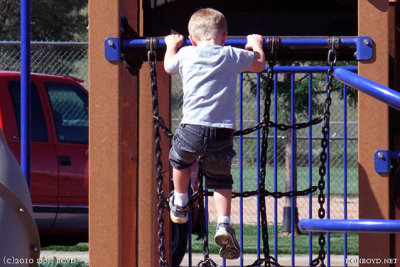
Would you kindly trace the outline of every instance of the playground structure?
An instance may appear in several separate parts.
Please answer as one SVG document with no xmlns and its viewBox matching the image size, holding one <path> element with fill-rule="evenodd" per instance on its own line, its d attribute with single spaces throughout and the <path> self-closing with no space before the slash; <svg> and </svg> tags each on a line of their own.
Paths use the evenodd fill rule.
<svg viewBox="0 0 400 267">
<path fill-rule="evenodd" d="M 154 156 L 150 144 L 154 146 L 152 122 L 151 102 L 149 70 L 146 64 L 138 71 L 141 64 L 133 65 L 138 59 L 124 58 L 126 64 L 110 63 L 104 56 L 104 41 L 111 36 L 132 36 L 143 31 L 143 17 L 140 1 L 115 0 L 117 1 L 90 2 L 90 79 L 91 95 L 90 116 L 90 264 L 94 266 L 156 266 L 159 258 L 156 246 L 160 237 L 169 245 L 169 235 L 157 236 L 155 224 L 155 206 L 157 202 L 154 192 Z M 317 230 L 330 231 L 349 231 L 370 232 L 375 229 L 379 232 L 389 233 L 398 231 L 398 223 L 387 219 L 398 219 L 398 210 L 396 206 L 397 190 L 397 173 L 390 173 L 390 161 L 385 161 L 387 169 L 379 172 L 374 169 L 374 153 L 381 160 L 387 157 L 399 158 L 391 152 L 399 146 L 398 113 L 382 103 L 364 94 L 359 94 L 359 122 L 360 218 L 364 219 L 356 222 L 349 221 L 320 223 L 314 220 L 305 223 L 304 228 L 312 230 L 314 226 L 306 224 L 317 222 L 316 226 Z M 399 19 L 399 5 L 396 1 L 372 0 L 366 1 L 360 0 L 358 5 L 359 11 L 359 36 L 368 36 L 374 41 L 372 58 L 359 63 L 359 74 L 376 82 L 377 87 L 367 93 L 375 96 L 376 88 L 387 91 L 388 86 L 399 90 Z M 399 239 L 395 234 L 360 234 L 360 258 L 377 258 L 382 259 L 397 258 Z M 169 103 L 169 78 L 158 63 L 158 89 L 161 93 L 158 100 L 162 103 Z M 338 79 L 357 87 L 354 80 L 360 78 L 338 70 L 335 75 Z M 394 90 L 388 97 L 378 94 L 384 101 L 398 109 L 398 94 Z M 169 119 L 169 105 L 161 105 L 160 116 Z M 32 260 L 38 256 L 38 248 L 30 247 L 24 255 L 31 253 Z M 364 227 L 364 222 L 377 222 L 385 227 Z M 165 152 L 162 157 L 165 174 L 169 172 Z M 164 216 L 164 229 L 168 229 L 168 215 L 159 212 L 159 216 Z M 161 141 L 161 146 L 166 152 L 169 146 L 168 141 Z M 22 162 L 24 172 L 29 173 L 29 163 Z M 163 252 L 169 262 L 169 248 L 167 244 Z M 32 234 L 33 244 L 37 241 L 34 229 L 26 235 Z M 21 38 L 21 44 L 29 42 L 29 38 Z M 26 53 L 21 57 L 26 59 L 29 49 L 22 49 Z M 168 184 L 165 182 L 163 190 L 169 192 Z M 116 43 L 105 42 L 110 48 Z M 122 12 L 125 16 L 124 20 L 119 20 Z M 21 138 L 29 144 L 29 138 Z M 19 208 L 22 214 L 27 208 Z M 29 69 L 20 71 L 29 74 Z"/>
<path fill-rule="evenodd" d="M 118 0 L 120 1 L 90 3 L 90 85 L 91 89 L 90 122 L 90 261 L 93 266 L 155 266 L 159 257 L 155 247 L 160 235 L 156 236 L 155 219 L 154 213 L 156 200 L 154 196 L 154 160 L 153 151 L 148 146 L 155 141 L 149 133 L 153 131 L 151 122 L 150 91 L 149 69 L 144 64 L 139 72 L 141 58 L 133 60 L 124 54 L 125 65 L 106 61 L 103 46 L 104 41 L 111 36 L 130 37 L 143 32 L 142 2 L 136 1 Z M 377 154 L 379 160 L 391 155 L 398 145 L 398 127 L 396 121 L 397 113 L 381 103 L 361 93 L 359 99 L 359 118 L 360 218 L 371 219 L 391 219 L 399 217 L 395 203 L 397 195 L 395 178 L 396 172 L 389 175 L 390 165 L 384 175 L 377 173 L 374 168 L 373 155 L 378 148 L 381 152 Z M 359 74 L 386 87 L 399 88 L 399 41 L 398 22 L 399 6 L 397 1 L 360 1 L 358 5 L 359 11 L 359 36 L 368 36 L 374 41 L 372 58 L 359 63 Z M 386 234 L 360 234 L 360 258 L 392 258 L 397 256 L 398 237 L 394 235 Z M 162 67 L 157 66 L 160 102 L 167 103 L 169 98 L 169 77 L 163 72 Z M 168 120 L 169 116 L 169 105 L 161 105 L 160 115 Z M 29 163 L 21 161 L 29 183 L 29 167 Z M 162 251 L 169 262 L 169 247 L 165 246 L 166 251 Z M 168 229 L 168 214 L 160 214 L 165 217 L 165 229 Z M 392 232 L 396 230 L 395 225 L 381 231 Z M 167 151 L 169 144 L 162 140 L 163 151 Z M 23 45 L 30 41 L 26 36 L 20 40 Z M 394 102 L 388 101 L 397 108 L 397 97 L 394 93 Z M 26 53 L 21 57 L 26 59 L 29 49 L 21 49 Z M 163 192 L 169 192 L 168 184 L 164 184 Z M 169 235 L 166 233 L 164 243 L 169 244 Z M 21 73 L 29 74 L 29 69 L 22 69 Z M 164 164 L 164 172 L 168 173 L 168 164 Z M 125 16 L 124 20 L 119 20 L 122 12 Z M 29 144 L 29 138 L 21 138 Z M 108 46 L 113 47 L 115 43 L 109 42 Z M 167 163 L 164 152 L 162 160 Z M 29 6 L 28 1 L 21 4 Z M 340 70 L 336 76 L 341 77 Z M 336 225 L 329 231 L 337 229 Z M 348 83 L 354 86 L 353 80 Z M 28 86 L 22 83 L 23 88 Z"/>
<path fill-rule="evenodd" d="M 94 266 L 152 266 L 158 264 L 157 242 L 157 230 L 151 222 L 155 221 L 154 213 L 156 200 L 154 196 L 155 184 L 150 177 L 154 176 L 154 155 L 148 144 L 153 144 L 151 113 L 151 102 L 149 72 L 148 65 L 144 63 L 139 73 L 132 75 L 124 64 L 108 62 L 104 56 L 104 40 L 113 36 L 120 36 L 120 13 L 124 14 L 131 29 L 140 36 L 143 31 L 143 17 L 141 13 L 141 1 L 89 2 L 90 26 L 89 62 L 91 95 L 90 103 L 90 264 Z M 377 174 L 374 169 L 373 155 L 377 149 L 394 149 L 398 143 L 395 133 L 395 111 L 389 111 L 388 106 L 364 94 L 359 94 L 359 136 L 360 218 L 371 219 L 382 219 L 397 218 L 396 208 L 392 198 L 394 189 L 389 186 L 389 175 Z M 399 53 L 398 31 L 394 30 L 395 18 L 399 16 L 399 4 L 395 1 L 366 1 L 360 0 L 358 4 L 358 36 L 370 36 L 374 43 L 373 59 L 359 62 L 358 74 L 383 85 L 399 89 L 399 67 L 397 61 Z M 398 240 L 397 236 L 388 234 L 360 234 L 360 258 L 392 258 L 398 255 L 396 247 Z M 169 95 L 169 77 L 163 72 L 161 64 L 157 64 L 159 98 L 161 103 L 168 103 Z M 169 120 L 169 105 L 161 105 L 160 115 Z M 163 151 L 167 151 L 169 144 L 162 141 Z M 166 225 L 163 227 L 168 227 L 167 214 L 164 213 Z M 168 184 L 164 184 L 164 191 L 169 192 Z M 169 239 L 168 233 L 164 242 L 168 245 Z M 168 261 L 169 250 L 166 245 L 166 256 Z M 168 162 L 163 169 L 168 173 Z M 162 158 L 166 162 L 166 152 Z"/>
</svg>

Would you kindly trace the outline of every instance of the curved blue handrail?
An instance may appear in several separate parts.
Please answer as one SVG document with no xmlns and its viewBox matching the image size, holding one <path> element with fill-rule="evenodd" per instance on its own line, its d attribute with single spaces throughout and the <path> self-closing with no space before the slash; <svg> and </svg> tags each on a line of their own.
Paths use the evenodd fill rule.
<svg viewBox="0 0 400 267">
<path fill-rule="evenodd" d="M 384 86 L 366 78 L 349 71 L 341 68 L 336 68 L 333 73 L 334 77 L 339 81 L 350 86 L 367 94 L 387 104 L 396 109 L 400 110 L 400 93 L 394 90 Z"/>
<path fill-rule="evenodd" d="M 368 219 L 350 220 L 328 219 L 307 219 L 299 221 L 299 226 L 301 230 L 321 232 L 342 232 L 383 233 L 396 233 L 400 232 L 400 220 Z"/>
</svg>

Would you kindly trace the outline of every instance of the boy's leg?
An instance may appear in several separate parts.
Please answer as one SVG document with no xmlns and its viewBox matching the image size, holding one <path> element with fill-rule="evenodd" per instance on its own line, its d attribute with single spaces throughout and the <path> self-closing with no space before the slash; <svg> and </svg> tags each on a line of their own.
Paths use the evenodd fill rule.
<svg viewBox="0 0 400 267">
<path fill-rule="evenodd" d="M 173 222 L 181 224 L 186 223 L 188 219 L 188 189 L 190 178 L 190 167 L 183 169 L 177 169 L 173 168 L 173 176 L 174 192 L 171 198 L 169 203 L 170 207 L 170 217 Z"/>
<path fill-rule="evenodd" d="M 240 247 L 238 242 L 235 236 L 235 230 L 230 226 L 231 203 L 231 199 L 232 189 L 216 189 L 214 192 L 214 200 L 217 213 L 218 217 L 218 222 L 215 237 L 214 237 L 216 244 L 220 246 L 221 248 L 219 253 L 221 257 L 228 259 L 237 259 L 240 255 Z"/>
<path fill-rule="evenodd" d="M 173 168 L 173 177 L 174 191 L 179 193 L 183 193 L 188 192 L 188 188 L 190 179 L 190 167 L 183 169 L 177 169 Z"/>
<path fill-rule="evenodd" d="M 231 200 L 232 190 L 230 189 L 216 189 L 213 197 L 217 214 L 218 217 L 225 216 L 230 217 L 231 211 Z"/>
</svg>

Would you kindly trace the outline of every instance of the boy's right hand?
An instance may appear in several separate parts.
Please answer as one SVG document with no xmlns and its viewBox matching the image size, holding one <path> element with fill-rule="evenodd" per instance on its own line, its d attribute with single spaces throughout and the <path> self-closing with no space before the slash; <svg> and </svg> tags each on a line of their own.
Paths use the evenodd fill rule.
<svg viewBox="0 0 400 267">
<path fill-rule="evenodd" d="M 247 36 L 247 43 L 245 47 L 246 50 L 253 50 L 257 49 L 262 48 L 263 44 L 263 40 L 264 41 L 262 36 L 257 34 L 252 34 Z"/>
<path fill-rule="evenodd" d="M 176 34 L 173 34 L 166 36 L 165 39 L 164 38 L 167 48 L 169 48 L 175 50 L 176 50 L 180 47 L 181 47 L 184 41 L 184 37 L 182 35 Z"/>
<path fill-rule="evenodd" d="M 251 66 L 250 67 L 249 71 L 254 72 L 261 72 L 264 68 L 266 63 L 265 56 L 263 49 L 263 45 L 264 41 L 262 36 L 257 34 L 252 34 L 247 36 L 247 43 L 245 47 L 245 49 L 254 51 L 254 58 Z"/>
</svg>

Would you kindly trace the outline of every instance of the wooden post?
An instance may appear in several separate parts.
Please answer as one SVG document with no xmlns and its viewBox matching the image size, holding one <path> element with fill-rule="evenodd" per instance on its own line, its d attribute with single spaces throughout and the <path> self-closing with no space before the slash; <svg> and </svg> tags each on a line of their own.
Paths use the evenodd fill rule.
<svg viewBox="0 0 400 267">
<path fill-rule="evenodd" d="M 388 106 L 370 97 L 363 93 L 359 93 L 358 97 L 359 127 L 358 133 L 359 137 L 358 151 L 359 155 L 359 212 L 360 218 L 381 219 L 389 219 L 389 181 L 388 175 L 380 175 L 375 172 L 374 167 L 374 152 L 378 149 L 389 149 L 389 111 Z M 359 62 L 359 74 L 365 77 L 383 85 L 388 86 L 389 81 L 388 44 L 388 0 L 358 0 L 358 25 L 359 35 L 369 35 L 374 41 L 374 56 L 372 60 Z M 360 234 L 359 241 L 359 257 L 364 259 L 369 258 L 377 258 L 381 259 L 390 258 L 390 234 Z"/>
<path fill-rule="evenodd" d="M 138 0 L 98 0 L 89 2 L 89 85 L 90 99 L 89 112 L 90 116 L 89 129 L 89 258 L 90 266 L 137 266 L 137 208 L 137 164 L 138 160 L 137 129 L 138 122 L 137 117 L 138 105 L 137 101 L 138 89 L 138 77 L 130 74 L 122 63 L 111 64 L 104 58 L 104 40 L 108 37 L 116 37 L 120 35 L 120 14 L 124 14 L 133 30 L 138 30 L 139 7 Z"/>
</svg>

